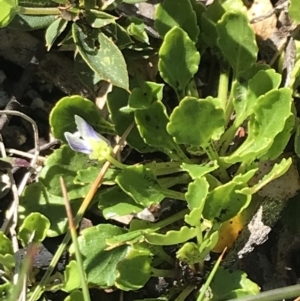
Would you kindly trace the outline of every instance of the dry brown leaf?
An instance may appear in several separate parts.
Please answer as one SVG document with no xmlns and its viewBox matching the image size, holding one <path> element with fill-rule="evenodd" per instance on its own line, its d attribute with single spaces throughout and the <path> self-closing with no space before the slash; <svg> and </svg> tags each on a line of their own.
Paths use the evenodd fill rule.
<svg viewBox="0 0 300 301">
<path fill-rule="evenodd" d="M 262 40 L 266 40 L 270 38 L 276 28 L 277 18 L 275 14 L 274 14 L 269 17 L 259 22 L 252 24 L 251 25 L 257 37 Z M 260 17 L 270 12 L 273 8 L 272 4 L 270 0 L 255 0 L 252 4 L 247 13 L 249 20 L 251 20 L 255 18 Z"/>
</svg>

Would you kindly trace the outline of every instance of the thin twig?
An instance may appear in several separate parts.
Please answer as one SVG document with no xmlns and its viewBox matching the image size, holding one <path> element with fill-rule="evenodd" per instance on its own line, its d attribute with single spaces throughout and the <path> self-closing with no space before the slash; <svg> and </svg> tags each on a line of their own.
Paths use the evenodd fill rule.
<svg viewBox="0 0 300 301">
<path fill-rule="evenodd" d="M 23 158 L 33 159 L 35 155 L 31 154 L 28 152 L 21 151 L 16 149 L 8 148 L 6 150 L 7 153 L 20 156 L 25 157 Z M 43 162 L 46 160 L 46 157 L 40 156 L 38 157 L 38 161 Z"/>
<path fill-rule="evenodd" d="M 38 160 L 39 155 L 38 134 L 38 128 L 36 123 L 33 119 L 26 115 L 20 112 L 16 111 L 4 110 L 0 110 L 0 115 L 6 114 L 7 115 L 11 115 L 20 117 L 26 120 L 31 123 L 33 129 L 34 137 L 34 143 L 35 149 L 34 156 L 31 161 L 30 164 L 31 168 L 28 171 L 24 176 L 18 188 L 18 196 L 20 196 L 23 192 L 28 180 L 31 175 L 34 168 Z M 6 232 L 15 211 L 17 214 L 18 205 L 18 201 L 17 203 L 14 201 L 8 211 L 6 217 L 6 219 L 1 228 L 1 231 Z"/>
</svg>

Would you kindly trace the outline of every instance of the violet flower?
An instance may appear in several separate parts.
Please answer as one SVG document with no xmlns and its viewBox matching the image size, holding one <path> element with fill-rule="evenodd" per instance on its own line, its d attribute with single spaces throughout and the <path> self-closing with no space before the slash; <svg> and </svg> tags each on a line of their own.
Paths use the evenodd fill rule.
<svg viewBox="0 0 300 301">
<path fill-rule="evenodd" d="M 107 156 L 110 156 L 111 150 L 111 145 L 109 141 L 101 135 L 96 132 L 84 119 L 77 115 L 75 115 L 75 122 L 77 126 L 78 131 L 74 133 L 66 132 L 64 134 L 67 141 L 71 149 L 77 152 L 80 152 L 89 155 L 90 159 L 96 159 L 100 161 L 105 160 Z"/>
</svg>

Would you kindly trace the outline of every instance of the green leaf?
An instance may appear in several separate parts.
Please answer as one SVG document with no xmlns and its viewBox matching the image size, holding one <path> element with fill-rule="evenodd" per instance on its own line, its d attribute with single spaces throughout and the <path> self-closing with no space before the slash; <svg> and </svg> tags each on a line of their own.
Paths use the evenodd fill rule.
<svg viewBox="0 0 300 301">
<path fill-rule="evenodd" d="M 101 29 L 105 32 L 112 38 L 116 45 L 121 50 L 134 43 L 127 32 L 122 26 L 117 23 L 112 23 Z"/>
<path fill-rule="evenodd" d="M 68 191 L 68 195 L 70 200 L 84 197 L 89 190 L 89 185 L 79 185 L 74 183 L 74 179 L 77 173 L 67 166 L 59 165 L 53 165 L 44 169 L 40 176 L 40 182 L 44 185 L 47 190 L 49 194 L 61 197 L 62 193 L 60 183 L 60 177 L 63 177 Z M 87 160 L 87 158 L 84 159 Z"/>
<path fill-rule="evenodd" d="M 298 56 L 296 60 L 296 61 L 290 75 L 290 79 L 289 86 L 294 92 L 297 89 L 300 83 L 299 84 L 300 68 L 300 60 Z"/>
<path fill-rule="evenodd" d="M 250 187 L 246 187 L 242 189 L 241 190 L 240 192 L 244 194 L 253 194 L 257 192 L 269 183 L 274 180 L 280 177 L 287 172 L 290 167 L 292 164 L 292 160 L 291 158 L 287 159 L 283 158 L 280 163 L 276 163 L 268 174 L 267 174 L 256 184 Z M 263 165 L 265 164 L 263 163 L 259 163 Z"/>
<path fill-rule="evenodd" d="M 50 228 L 47 232 L 47 236 L 54 237 L 65 233 L 68 228 L 68 222 L 65 209 L 64 202 L 64 198 L 48 194 L 44 186 L 39 182 L 33 183 L 26 187 L 24 192 L 20 199 L 19 214 L 19 223 L 22 223 L 26 216 L 33 212 L 38 212 L 42 214 L 48 218 L 50 222 Z M 77 212 L 81 204 L 82 199 L 77 199 L 75 200 L 71 200 L 70 202 L 73 212 Z"/>
<path fill-rule="evenodd" d="M 124 291 L 136 290 L 142 288 L 150 278 L 151 274 L 151 267 L 152 257 L 151 252 L 147 249 L 133 246 L 130 250 L 126 257 L 121 261 L 117 264 L 117 269 L 119 273 L 118 277 L 117 277 L 115 285 L 120 289 Z"/>
<path fill-rule="evenodd" d="M 197 231 L 200 231 L 196 228 L 190 228 L 186 226 L 183 226 L 179 231 L 173 230 L 168 231 L 166 234 L 153 233 L 149 233 L 145 232 L 144 235 L 148 243 L 156 245 L 165 245 L 163 246 L 177 244 L 185 242 L 193 238 L 197 235 Z"/>
<path fill-rule="evenodd" d="M 142 87 L 134 88 L 132 92 L 129 97 L 128 104 L 130 108 L 137 109 L 145 109 L 149 108 L 150 105 L 156 101 L 161 101 L 163 97 L 163 92 L 164 84 L 160 84 L 153 82 L 146 81 L 140 86 Z"/>
<path fill-rule="evenodd" d="M 10 28 L 14 30 L 23 31 L 32 31 L 46 28 L 49 26 L 56 20 L 57 16 L 55 15 L 31 15 L 17 14 L 8 26 Z"/>
<path fill-rule="evenodd" d="M 300 159 L 300 124 L 298 124 L 296 130 L 296 132 L 294 140 L 294 146 L 295 152 Z"/>
<path fill-rule="evenodd" d="M 200 61 L 200 55 L 196 48 L 194 44 L 185 31 L 178 27 L 174 27 L 167 33 L 165 37 L 162 45 L 159 51 L 159 58 L 158 67 L 161 76 L 164 80 L 167 83 L 175 90 L 180 98 L 184 96 L 185 89 L 187 85 L 197 71 Z"/>
<path fill-rule="evenodd" d="M 216 188 L 209 193 L 204 206 L 203 214 L 204 218 L 212 221 L 214 220 L 221 223 L 235 216 L 244 208 L 248 206 L 251 200 L 251 195 L 246 195 L 240 192 L 242 188 L 247 187 L 247 183 L 254 175 L 257 169 L 253 169 L 242 175 L 238 175 L 231 181 L 223 185 Z"/>
<path fill-rule="evenodd" d="M 108 94 L 107 100 L 110 117 L 115 126 L 116 131 L 119 136 L 122 136 L 124 132 L 134 121 L 134 112 L 132 111 L 128 112 L 123 110 L 123 108 L 128 108 L 128 99 L 129 93 L 121 88 L 114 87 L 112 92 Z M 129 145 L 133 148 L 137 150 L 142 153 L 154 152 L 156 149 L 147 145 L 141 137 L 137 128 L 138 127 L 134 127 L 129 134 L 126 140 Z"/>
<path fill-rule="evenodd" d="M 286 122 L 283 130 L 275 137 L 271 146 L 267 153 L 260 157 L 260 161 L 273 160 L 274 160 L 280 156 L 284 151 L 291 137 L 293 130 L 294 130 L 295 118 L 294 114 L 291 113 L 289 117 L 286 120 Z"/>
<path fill-rule="evenodd" d="M 281 80 L 281 75 L 277 73 L 272 69 L 267 70 L 263 70 L 259 71 L 248 81 L 247 85 L 237 82 L 233 85 L 234 93 L 233 103 L 236 114 L 235 124 L 239 125 L 249 116 L 253 113 L 254 108 L 257 103 L 257 99 L 271 90 L 278 88 L 280 84 Z"/>
<path fill-rule="evenodd" d="M 100 224 L 100 225 L 88 228 L 82 231 L 82 233 L 78 238 L 79 247 L 83 258 L 83 264 L 87 277 L 88 283 L 99 288 L 104 288 L 113 286 L 118 275 L 117 266 L 118 263 L 125 258 L 129 250 L 129 246 L 122 246 L 109 250 L 105 250 L 107 246 L 106 239 L 125 233 L 121 228 L 107 224 Z"/>
<path fill-rule="evenodd" d="M 188 172 L 192 179 L 200 178 L 205 175 L 219 168 L 218 167 L 217 161 L 212 161 L 212 162 L 201 164 L 193 164 L 183 163 L 181 166 L 182 170 Z"/>
<path fill-rule="evenodd" d="M 123 216 L 128 214 L 137 213 L 143 210 L 144 207 L 138 204 L 127 194 L 118 186 L 114 186 L 103 190 L 98 191 L 94 198 L 94 202 L 97 201 L 98 203 L 98 207 L 102 212 L 104 218 L 108 219 L 112 218 L 116 216 Z"/>
<path fill-rule="evenodd" d="M 108 24 L 115 23 L 117 17 L 114 16 L 110 14 L 104 13 L 106 12 L 95 10 L 96 9 L 91 9 L 87 11 L 86 12 L 86 19 L 89 24 L 94 28 L 101 28 L 108 25 Z"/>
<path fill-rule="evenodd" d="M 299 13 L 300 9 L 300 5 L 299 1 L 295 0 L 291 0 L 290 3 L 288 10 L 289 14 L 289 15 L 293 21 L 299 24 L 300 22 L 300 15 Z"/>
<path fill-rule="evenodd" d="M 209 188 L 209 184 L 205 178 L 196 178 L 195 180 L 188 185 L 188 190 L 185 196 L 188 204 L 188 208 L 191 210 L 195 208 L 203 208 L 204 204 L 204 202 L 208 193 Z"/>
<path fill-rule="evenodd" d="M 55 106 L 52 110 L 50 116 L 50 123 L 52 132 L 55 137 L 62 140 L 66 142 L 64 135 L 65 132 L 73 132 L 77 131 L 74 116 L 79 115 L 93 127 L 97 131 L 103 133 L 114 133 L 113 125 L 105 120 L 100 114 L 98 109 L 94 103 L 80 96 L 68 96 L 61 99 L 57 102 Z"/>
<path fill-rule="evenodd" d="M 98 176 L 102 166 L 98 165 L 99 166 L 90 166 L 84 169 L 78 170 L 76 177 L 74 179 L 74 183 L 82 185 L 83 184 L 89 184 L 94 182 L 97 176 Z M 104 185 L 114 185 L 116 176 L 120 173 L 120 170 L 112 167 L 111 166 L 105 174 L 102 183 Z"/>
<path fill-rule="evenodd" d="M 235 270 L 229 270 L 222 267 L 219 267 L 212 281 L 210 286 L 212 291 L 213 297 L 211 300 L 218 301 L 239 298 L 247 295 L 255 295 L 259 293 L 260 289 L 258 285 L 247 278 L 247 274 L 241 271 Z"/>
<path fill-rule="evenodd" d="M 3 300 L 4 300 L 8 299 L 7 300 L 11 299 L 10 296 L 12 292 L 15 288 L 14 284 L 11 282 L 5 282 L 5 283 L 0 285 L 0 295 L 2 296 Z"/>
<path fill-rule="evenodd" d="M 79 53 L 77 53 L 75 57 L 75 65 L 76 73 L 79 78 L 84 85 L 92 91 L 94 90 L 95 85 L 101 81 L 101 79 L 97 73 L 88 66 Z"/>
<path fill-rule="evenodd" d="M 201 30 L 200 34 L 201 38 L 208 46 L 216 51 L 217 49 L 217 45 L 218 35 L 216 27 L 217 22 L 221 19 L 225 11 L 221 4 L 217 1 L 213 1 L 213 2 L 201 16 L 201 21 L 200 26 Z"/>
<path fill-rule="evenodd" d="M 199 251 L 199 247 L 193 242 L 187 242 L 177 251 L 176 256 L 178 259 L 179 260 L 191 265 L 201 262 L 203 259 Z"/>
<path fill-rule="evenodd" d="M 244 143 L 230 156 L 224 158 L 224 161 L 228 163 L 233 163 L 245 161 L 252 161 L 264 155 L 271 147 L 276 136 L 284 130 L 288 118 L 290 118 L 292 97 L 290 89 L 286 88 L 282 88 L 278 90 L 272 90 L 258 98 L 256 106 L 253 109 L 254 114 L 252 115 L 248 124 L 248 136 Z"/>
<path fill-rule="evenodd" d="M 235 76 L 241 71 L 245 70 L 250 67 L 254 64 L 257 58 L 258 48 L 255 41 L 255 35 L 253 30 L 250 25 L 247 17 L 244 13 L 238 12 L 228 12 L 223 15 L 221 21 L 217 25 L 217 30 L 219 38 L 218 41 L 218 45 L 222 52 L 225 58 L 227 59 L 234 71 Z"/>
<path fill-rule="evenodd" d="M 1 231 L 0 232 L 0 264 L 2 265 L 8 269 L 10 269 L 15 266 L 14 252 L 13 249 L 11 240 Z"/>
<path fill-rule="evenodd" d="M 144 241 L 144 237 L 141 230 L 136 230 L 122 234 L 119 235 L 112 238 L 107 238 L 106 241 L 107 246 L 108 244 L 109 249 L 112 249 L 121 246 L 125 244 L 128 245 L 132 245 L 143 242 Z"/>
<path fill-rule="evenodd" d="M 49 51 L 57 38 L 65 29 L 68 23 L 69 22 L 62 18 L 58 18 L 47 28 L 45 36 L 46 42 L 46 46 L 48 51 Z"/>
<path fill-rule="evenodd" d="M 21 240 L 23 247 L 27 247 L 29 242 L 42 242 L 46 237 L 46 235 L 50 227 L 50 223 L 49 219 L 40 213 L 36 212 L 29 214 L 23 221 L 23 222 L 20 226 L 18 234 L 18 238 Z"/>
<path fill-rule="evenodd" d="M 137 40 L 143 43 L 149 44 L 149 38 L 147 33 L 145 30 L 145 26 L 144 22 L 140 19 L 135 17 L 129 17 L 128 20 L 130 23 L 127 28 L 127 32 L 133 37 Z"/>
<path fill-rule="evenodd" d="M 83 291 L 77 290 L 73 291 L 72 291 L 69 296 L 68 296 L 63 300 L 66 301 L 85 301 L 85 299 L 82 292 Z"/>
<path fill-rule="evenodd" d="M 214 98 L 208 97 L 205 99 L 198 99 L 194 97 L 185 97 L 180 103 L 178 107 L 175 108 L 170 117 L 170 121 L 167 127 L 167 131 L 172 135 L 178 144 L 189 144 L 202 146 L 203 148 L 207 147 L 211 139 L 212 139 L 223 130 L 225 121 L 224 120 L 224 112 L 218 105 Z M 214 115 L 214 119 L 210 117 Z"/>
<path fill-rule="evenodd" d="M 197 26 L 197 22 L 196 15 L 191 4 L 189 0 L 174 1 L 172 0 L 165 0 L 157 6 L 155 17 L 155 26 L 160 35 L 160 36 L 164 37 L 171 29 L 175 27 L 179 27 L 187 33 L 192 41 L 196 42 L 199 34 L 199 27 Z"/>
<path fill-rule="evenodd" d="M 165 197 L 161 190 L 162 190 L 158 183 L 156 178 L 153 174 L 151 170 L 142 165 L 138 166 L 129 166 L 125 169 L 117 176 L 116 181 L 117 183 L 124 192 L 134 199 L 136 203 L 141 205 L 144 207 L 148 207 L 154 204 L 160 203 Z"/>
<path fill-rule="evenodd" d="M 39 179 L 41 183 L 45 186 L 49 194 L 61 197 L 62 195 L 61 187 L 60 182 L 60 176 L 63 177 L 68 190 L 69 199 L 73 199 L 80 198 L 85 196 L 89 189 L 89 185 L 82 185 L 82 183 L 78 184 L 74 180 L 77 175 L 77 171 L 88 167 L 93 164 L 87 159 L 86 155 L 78 152 L 72 151 L 68 145 L 64 145 L 59 149 L 54 151 L 47 159 L 45 165 L 40 174 Z M 102 165 L 96 163 L 99 171 Z"/>
<path fill-rule="evenodd" d="M 169 156 L 174 159 L 178 158 L 177 153 L 177 146 L 172 138 L 169 134 L 166 129 L 169 118 L 167 115 L 165 106 L 160 102 L 154 102 L 148 109 L 135 111 L 135 120 L 142 138 L 143 138 L 146 143 L 158 149 L 165 153 Z"/>
<path fill-rule="evenodd" d="M 19 9 L 18 4 L 16 0 L 0 0 L 0 8 L 1 6 L 0 15 L 0 28 L 7 26 L 13 19 L 17 13 Z"/>
<path fill-rule="evenodd" d="M 79 270 L 78 264 L 75 260 L 71 260 L 67 265 L 64 272 L 64 281 L 62 282 L 62 286 L 60 286 L 60 289 L 66 292 L 70 292 L 81 287 L 80 275 Z"/>
<path fill-rule="evenodd" d="M 98 38 L 98 42 L 100 43 L 100 47 L 95 46 L 91 47 L 86 41 L 88 37 L 80 27 L 75 23 L 73 23 L 72 30 L 73 38 L 76 44 L 77 49 L 82 57 L 84 59 L 91 69 L 95 71 L 99 76 L 101 78 L 113 84 L 114 85 L 127 90 L 129 89 L 129 82 L 126 64 L 123 56 L 121 52 L 117 46 L 105 35 L 103 33 L 99 33 Z"/>
</svg>

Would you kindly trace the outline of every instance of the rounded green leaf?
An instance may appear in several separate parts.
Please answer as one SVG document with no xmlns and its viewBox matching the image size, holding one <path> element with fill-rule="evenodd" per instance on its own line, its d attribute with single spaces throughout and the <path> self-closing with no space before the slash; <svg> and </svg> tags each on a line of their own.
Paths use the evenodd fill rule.
<svg viewBox="0 0 300 301">
<path fill-rule="evenodd" d="M 125 169 L 117 176 L 116 181 L 117 183 L 124 192 L 134 199 L 135 202 L 145 207 L 160 203 L 165 197 L 163 193 L 161 192 L 161 188 L 158 183 L 156 178 L 150 169 L 142 165 L 138 166 L 129 166 Z"/>
<path fill-rule="evenodd" d="M 177 92 L 178 96 L 182 97 L 185 95 L 184 91 L 187 85 L 196 72 L 197 72 L 200 61 L 200 55 L 196 48 L 194 44 L 185 31 L 178 27 L 175 27 L 167 33 L 165 37 L 162 45 L 159 51 L 159 57 L 158 68 L 163 79 Z"/>
<path fill-rule="evenodd" d="M 240 12 L 228 12 L 223 15 L 221 21 L 217 25 L 217 30 L 219 38 L 218 41 L 218 46 L 221 50 L 224 56 L 228 61 L 233 69 L 236 75 L 241 71 L 245 70 L 250 67 L 254 64 L 257 58 L 258 48 L 256 44 L 254 32 L 250 25 L 247 17 L 244 13 Z"/>
<path fill-rule="evenodd" d="M 208 144 L 210 140 L 212 140 L 215 134 L 220 133 L 220 130 L 223 130 L 225 121 L 224 120 L 224 112 L 216 103 L 212 97 L 208 97 L 205 99 L 199 99 L 192 97 L 185 97 L 180 103 L 178 107 L 175 108 L 170 117 L 170 121 L 167 127 L 167 131 L 172 135 L 178 144 L 189 144 L 201 146 L 205 148 Z"/>
<path fill-rule="evenodd" d="M 142 110 L 137 110 L 135 113 L 135 120 L 142 138 L 143 138 L 146 143 L 164 152 L 171 157 L 174 157 L 174 154 L 176 154 L 176 145 L 173 139 L 169 134 L 166 129 L 167 123 L 170 121 L 166 113 L 166 109 L 164 105 L 160 102 L 154 102 L 148 109 Z"/>
<path fill-rule="evenodd" d="M 50 123 L 52 132 L 55 137 L 62 140 L 66 142 L 64 135 L 65 132 L 73 132 L 77 131 L 74 116 L 77 115 L 81 117 L 85 120 L 97 131 L 103 133 L 113 133 L 113 126 L 103 118 L 100 114 L 98 109 L 94 103 L 89 100 L 77 95 L 73 96 L 68 96 L 63 98 L 57 102 L 55 106 L 52 110 L 50 116 Z"/>
<path fill-rule="evenodd" d="M 108 224 L 100 224 L 100 225 L 88 228 L 82 231 L 82 235 L 78 239 L 79 247 L 83 257 L 83 265 L 87 276 L 87 280 L 89 284 L 96 286 L 100 288 L 104 288 L 113 286 L 118 275 L 117 264 L 126 257 L 130 246 L 123 246 L 117 247 L 111 250 L 104 250 L 107 248 L 106 239 L 117 236 L 125 232 L 122 228 Z"/>
<path fill-rule="evenodd" d="M 64 199 L 61 197 L 48 194 L 44 186 L 39 182 L 28 185 L 20 199 L 19 214 L 19 223 L 22 223 L 26 216 L 34 212 L 38 212 L 42 214 L 48 218 L 50 222 L 50 228 L 47 232 L 47 236 L 54 237 L 65 233 L 68 228 L 68 222 L 64 203 Z M 77 212 L 81 203 L 82 199 L 77 199 L 75 200 L 71 200 L 70 202 L 73 212 Z"/>
<path fill-rule="evenodd" d="M 101 211 L 104 217 L 108 219 L 112 218 L 116 216 L 123 216 L 128 214 L 137 213 L 143 210 L 144 206 L 139 205 L 127 194 L 118 186 L 114 186 L 109 188 L 98 191 L 94 198 L 94 202 L 98 201 L 98 207 Z"/>
<path fill-rule="evenodd" d="M 247 84 L 243 83 L 243 79 L 239 82 L 235 82 L 233 87 L 234 91 L 234 95 L 233 104 L 236 112 L 236 116 L 235 123 L 239 125 L 250 115 L 251 115 L 259 97 L 270 91 L 279 87 L 281 80 L 281 74 L 277 73 L 272 69 L 267 70 L 260 70 L 249 80 Z"/>
<path fill-rule="evenodd" d="M 66 267 L 64 273 L 64 280 L 60 289 L 66 292 L 70 292 L 81 287 L 80 275 L 79 271 L 78 264 L 75 260 L 71 260 Z"/>
<path fill-rule="evenodd" d="M 118 47 L 114 44 L 112 40 L 102 33 L 99 33 L 98 37 L 99 47 L 92 47 L 86 42 L 89 38 L 79 26 L 75 23 L 73 23 L 72 30 L 73 38 L 75 42 L 77 48 L 79 52 L 82 57 L 92 70 L 94 70 L 99 76 L 101 78 L 109 82 L 114 85 L 127 90 L 129 89 L 129 81 L 127 69 L 125 61 L 123 56 L 121 52 Z"/>
<path fill-rule="evenodd" d="M 165 0 L 157 6 L 155 17 L 155 26 L 160 35 L 164 37 L 169 30 L 176 26 L 179 27 L 187 33 L 192 41 L 196 42 L 199 34 L 199 28 L 197 25 L 197 20 L 196 15 L 191 4 L 189 0 L 182 0 L 178 1 L 170 0 Z"/>
<path fill-rule="evenodd" d="M 118 263 L 117 268 L 119 274 L 116 280 L 115 285 L 120 289 L 124 291 L 135 290 L 142 288 L 145 284 L 150 278 L 151 274 L 151 268 L 152 256 L 150 250 L 143 248 L 133 247 L 124 259 Z"/>
<path fill-rule="evenodd" d="M 18 234 L 18 237 L 21 241 L 23 246 L 25 247 L 27 246 L 29 242 L 42 242 L 46 237 L 48 231 L 50 227 L 50 223 L 49 219 L 40 213 L 38 212 L 34 212 L 26 216 L 26 217 L 23 221 L 23 222 L 20 226 Z"/>
<path fill-rule="evenodd" d="M 0 15 L 0 28 L 7 26 L 13 19 L 17 13 L 18 11 L 18 4 L 16 0 L 0 0 L 0 8 L 1 6 Z"/>
<path fill-rule="evenodd" d="M 1 231 L 0 232 L 0 264 L 4 266 L 9 269 L 13 267 L 14 267 L 15 263 L 14 253 L 11 240 Z"/>
<path fill-rule="evenodd" d="M 210 286 L 215 300 L 225 300 L 239 298 L 243 296 L 250 295 L 255 295 L 259 293 L 260 289 L 258 285 L 247 278 L 247 274 L 241 271 L 237 270 L 229 270 L 222 267 L 219 267 L 212 281 Z"/>
</svg>

